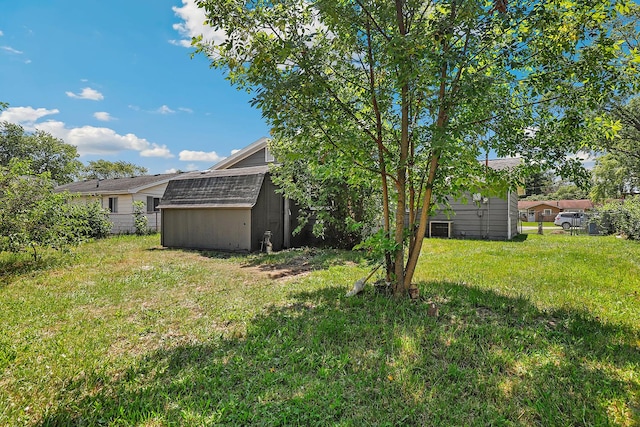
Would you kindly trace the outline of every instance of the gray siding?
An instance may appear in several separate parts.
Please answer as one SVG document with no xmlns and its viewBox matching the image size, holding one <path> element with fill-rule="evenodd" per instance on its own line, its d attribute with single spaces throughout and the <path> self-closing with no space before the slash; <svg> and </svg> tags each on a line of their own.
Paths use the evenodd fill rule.
<svg viewBox="0 0 640 427">
<path fill-rule="evenodd" d="M 230 166 L 229 169 L 244 168 L 249 167 L 260 166 L 264 166 L 268 164 L 265 161 L 265 149 L 263 148 L 250 156 Z"/>
<path fill-rule="evenodd" d="M 467 195 L 468 203 L 464 204 L 461 200 L 449 200 L 452 210 L 448 217 L 445 211 L 438 212 L 430 218 L 430 222 L 435 221 L 452 221 L 452 230 L 451 237 L 458 238 L 466 238 L 500 240 L 505 240 L 517 234 L 517 196 L 513 194 L 508 202 L 506 198 L 490 197 L 487 203 L 478 204 L 472 201 L 471 195 Z M 511 217 L 511 224 L 509 224 L 509 213 Z M 509 226 L 512 230 L 509 236 Z"/>
<path fill-rule="evenodd" d="M 219 208 L 215 209 L 179 208 L 177 209 L 163 209 L 162 222 L 162 245 L 166 247 L 178 248 L 209 249 L 229 251 L 251 251 L 251 212 L 249 208 L 243 209 Z"/>
</svg>

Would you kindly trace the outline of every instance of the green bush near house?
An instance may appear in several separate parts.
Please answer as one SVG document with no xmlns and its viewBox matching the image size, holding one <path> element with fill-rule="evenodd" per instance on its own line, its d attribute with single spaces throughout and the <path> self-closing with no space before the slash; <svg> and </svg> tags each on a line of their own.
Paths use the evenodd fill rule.
<svg viewBox="0 0 640 427">
<path fill-rule="evenodd" d="M 640 240 L 640 196 L 634 196 L 621 201 L 615 201 L 609 202 L 594 210 L 591 216 L 591 222 L 595 224 L 604 234 L 624 234 L 628 239 Z"/>
</svg>

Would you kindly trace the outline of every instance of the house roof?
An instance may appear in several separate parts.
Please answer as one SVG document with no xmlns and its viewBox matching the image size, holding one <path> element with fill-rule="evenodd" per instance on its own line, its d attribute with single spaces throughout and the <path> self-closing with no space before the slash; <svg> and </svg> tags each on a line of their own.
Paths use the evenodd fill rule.
<svg viewBox="0 0 640 427">
<path fill-rule="evenodd" d="M 263 137 L 261 138 L 230 156 L 222 160 L 210 168 L 210 170 L 218 170 L 227 169 L 239 162 L 247 158 L 256 153 L 262 149 L 266 148 L 270 138 Z"/>
<path fill-rule="evenodd" d="M 213 170 L 189 174 L 170 181 L 161 200 L 159 208 L 163 209 L 170 208 L 252 208 L 257 201 L 264 178 L 268 171 L 268 166 L 253 167 L 224 170 Z"/>
<path fill-rule="evenodd" d="M 585 199 L 579 200 L 556 200 L 534 201 L 524 200 L 526 201 L 518 201 L 518 209 L 523 210 L 532 209 L 536 207 L 551 207 L 563 210 L 575 209 L 584 210 L 592 209 L 594 206 L 591 200 Z"/>
<path fill-rule="evenodd" d="M 96 179 L 80 181 L 59 186 L 54 190 L 58 192 L 68 191 L 72 193 L 78 193 L 87 195 L 100 194 L 119 194 L 136 193 L 142 190 L 164 183 L 182 174 L 180 173 L 173 173 L 167 174 L 147 175 L 134 177 L 107 179 L 98 180 Z"/>
<path fill-rule="evenodd" d="M 487 165 L 491 168 L 495 170 L 501 170 L 510 169 L 515 167 L 521 164 L 522 160 L 519 158 L 501 158 L 497 159 L 492 159 L 487 161 Z"/>
</svg>

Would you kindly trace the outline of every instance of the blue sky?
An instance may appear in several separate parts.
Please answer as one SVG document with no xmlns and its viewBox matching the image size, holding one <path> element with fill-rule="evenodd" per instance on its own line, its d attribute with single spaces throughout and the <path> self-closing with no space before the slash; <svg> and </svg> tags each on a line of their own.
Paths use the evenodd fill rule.
<svg viewBox="0 0 640 427">
<path fill-rule="evenodd" d="M 27 130 L 42 129 L 78 147 L 82 162 L 99 159 L 128 161 L 145 167 L 152 173 L 205 169 L 237 150 L 268 134 L 269 130 L 259 111 L 249 106 L 250 96 L 231 87 L 220 71 L 210 69 L 207 59 L 201 55 L 191 58 L 190 37 L 203 32 L 210 38 L 216 38 L 209 28 L 201 27 L 205 17 L 190 0 L 31 0 L 3 2 L 0 15 L 0 101 L 10 103 L 9 108 L 0 114 L 0 119 L 23 125 Z"/>
</svg>

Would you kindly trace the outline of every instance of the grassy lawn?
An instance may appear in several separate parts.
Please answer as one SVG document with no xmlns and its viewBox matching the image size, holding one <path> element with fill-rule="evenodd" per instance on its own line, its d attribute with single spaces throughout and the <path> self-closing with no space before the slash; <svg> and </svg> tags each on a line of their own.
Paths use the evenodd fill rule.
<svg viewBox="0 0 640 427">
<path fill-rule="evenodd" d="M 515 242 L 426 240 L 416 280 L 421 290 L 421 301 L 394 301 L 368 286 L 362 296 L 344 298 L 354 281 L 369 271 L 358 254 L 334 251 L 302 250 L 266 255 L 239 256 L 159 248 L 159 237 L 119 237 L 83 245 L 72 255 L 52 254 L 36 266 L 24 259 L 0 253 L 0 425 L 130 425 L 153 426 L 186 425 L 445 425 L 628 426 L 640 424 L 640 244 L 611 237 L 530 234 Z M 431 301 L 438 305 L 438 317 L 428 315 Z"/>
</svg>

